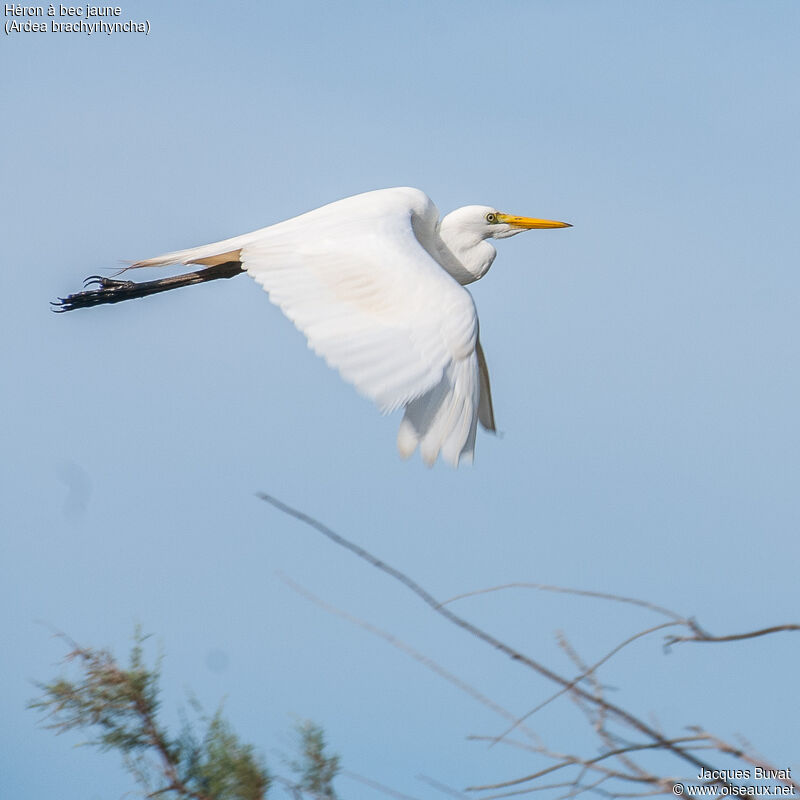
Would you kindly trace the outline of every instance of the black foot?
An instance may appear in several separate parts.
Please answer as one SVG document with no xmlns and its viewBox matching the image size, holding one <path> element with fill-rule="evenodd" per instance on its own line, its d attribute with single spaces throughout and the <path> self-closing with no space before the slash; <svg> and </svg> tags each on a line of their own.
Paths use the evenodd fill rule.
<svg viewBox="0 0 800 800">
<path fill-rule="evenodd" d="M 59 313 L 76 309 L 102 304 L 120 302 L 133 297 L 132 293 L 137 286 L 136 282 L 115 280 L 100 276 L 94 275 L 87 278 L 84 282 L 85 290 L 51 302 L 52 311 Z M 99 288 L 88 289 L 94 286 Z"/>
</svg>

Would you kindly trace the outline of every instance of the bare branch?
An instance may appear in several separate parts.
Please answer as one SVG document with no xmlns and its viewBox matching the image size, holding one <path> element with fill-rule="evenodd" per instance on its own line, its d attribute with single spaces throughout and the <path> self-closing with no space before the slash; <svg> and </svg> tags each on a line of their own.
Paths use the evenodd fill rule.
<svg viewBox="0 0 800 800">
<path fill-rule="evenodd" d="M 389 575 L 409 589 L 431 608 L 450 622 L 516 661 L 562 687 L 570 687 L 572 682 L 444 607 L 426 590 L 402 572 L 378 559 L 366 550 L 345 538 L 314 518 L 261 491 L 257 496 L 277 509 L 316 530 L 335 543 L 355 554 L 373 566 Z M 572 686 L 571 690 L 576 696 L 604 708 L 618 720 L 628 725 L 653 740 L 656 744 L 699 769 L 712 770 L 711 765 L 678 747 L 652 727 L 617 705 L 596 697 L 578 686 Z"/>
<path fill-rule="evenodd" d="M 666 608 L 634 598 L 536 583 L 513 583 L 459 595 L 442 603 L 406 574 L 382 561 L 365 549 L 342 536 L 314 518 L 264 493 L 257 496 L 284 513 L 302 522 L 404 585 L 434 611 L 456 626 L 560 687 L 556 693 L 522 717 L 514 719 L 514 725 L 498 737 L 469 737 L 473 739 L 511 744 L 540 754 L 556 762 L 528 776 L 490 785 L 471 787 L 467 791 L 513 790 L 484 800 L 540 791 L 544 788 L 570 788 L 559 800 L 567 800 L 584 792 L 591 792 L 607 797 L 643 797 L 672 791 L 675 779 L 654 775 L 641 768 L 629 755 L 643 751 L 665 751 L 700 770 L 721 774 L 696 755 L 696 751 L 713 749 L 717 753 L 731 754 L 760 765 L 756 759 L 698 729 L 693 736 L 672 737 L 605 698 L 596 671 L 630 643 L 665 628 L 680 625 L 685 626 L 692 635 L 668 637 L 667 645 L 685 641 L 727 642 L 785 631 L 800 630 L 800 625 L 783 625 L 743 634 L 721 637 L 710 636 L 694 619 L 684 617 Z M 670 621 L 650 627 L 629 637 L 588 668 L 564 638 L 561 643 L 581 672 L 569 680 L 445 607 L 459 599 L 511 588 L 528 588 L 595 598 L 634 605 L 668 617 Z M 534 713 L 566 693 L 577 703 L 604 744 L 603 752 L 587 760 L 575 755 L 555 754 L 542 745 L 531 746 L 504 738 Z M 381 636 L 464 689 L 459 680 L 388 634 L 342 612 L 333 611 Z M 524 785 L 567 767 L 577 767 L 574 781 L 547 787 Z M 600 786 L 607 781 L 622 781 L 652 787 L 646 791 L 623 794 Z M 745 795 L 750 789 L 717 776 L 708 783 L 721 786 L 726 794 Z M 619 732 L 608 727 L 612 723 L 616 726 L 626 726 L 647 738 L 645 742 L 631 742 Z M 626 771 L 611 769 L 600 762 L 616 757 Z M 466 690 L 482 702 L 492 703 L 470 687 Z M 592 771 L 598 779 L 586 785 L 584 778 Z M 793 781 L 775 775 L 773 779 L 797 787 Z M 592 692 L 580 685 L 584 680 L 589 682 Z M 328 606 L 312 596 L 321 605 Z"/>
<path fill-rule="evenodd" d="M 800 624 L 784 624 L 770 627 L 746 633 L 721 636 L 713 636 L 701 631 L 695 630 L 695 635 L 691 636 L 667 636 L 665 642 L 665 647 L 669 647 L 677 643 L 686 642 L 726 642 L 737 641 L 764 636 L 780 632 L 796 631 L 800 631 Z"/>
</svg>

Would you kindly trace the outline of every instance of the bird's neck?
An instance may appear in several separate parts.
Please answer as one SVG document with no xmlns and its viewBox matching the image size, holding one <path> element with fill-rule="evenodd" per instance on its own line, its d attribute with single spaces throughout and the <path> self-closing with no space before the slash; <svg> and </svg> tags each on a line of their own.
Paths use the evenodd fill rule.
<svg viewBox="0 0 800 800">
<path fill-rule="evenodd" d="M 449 215 L 443 218 L 439 227 L 440 253 L 442 265 L 449 274 L 462 285 L 477 281 L 487 273 L 493 262 L 496 255 L 495 247 L 485 239 L 471 231 L 448 221 Z"/>
</svg>

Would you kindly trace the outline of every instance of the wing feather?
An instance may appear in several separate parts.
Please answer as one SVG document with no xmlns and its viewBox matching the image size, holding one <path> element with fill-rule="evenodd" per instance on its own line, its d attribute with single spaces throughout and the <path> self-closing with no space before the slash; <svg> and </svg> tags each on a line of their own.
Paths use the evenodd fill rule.
<svg viewBox="0 0 800 800">
<path fill-rule="evenodd" d="M 496 428 L 493 407 L 488 367 L 484 353 L 479 338 L 476 344 L 476 352 L 479 370 L 480 386 L 480 395 L 478 413 L 479 420 L 483 428 L 490 432 L 496 432 Z"/>
<path fill-rule="evenodd" d="M 350 198 L 268 228 L 240 249 L 242 265 L 308 339 L 309 346 L 386 412 L 406 405 L 438 384 L 450 362 L 474 353 L 478 319 L 471 295 L 446 273 L 417 238 L 416 229 L 428 227 L 433 234 L 438 217 L 435 207 L 423 193 L 410 189 L 381 190 Z"/>
</svg>

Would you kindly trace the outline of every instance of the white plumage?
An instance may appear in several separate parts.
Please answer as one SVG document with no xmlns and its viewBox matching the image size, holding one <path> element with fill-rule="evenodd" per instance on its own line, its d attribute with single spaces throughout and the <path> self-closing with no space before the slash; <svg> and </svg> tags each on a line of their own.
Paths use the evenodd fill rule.
<svg viewBox="0 0 800 800">
<path fill-rule="evenodd" d="M 491 431 L 494 427 L 488 372 L 478 339 L 478 317 L 472 297 L 463 286 L 485 275 L 496 253 L 488 238 L 503 238 L 533 227 L 566 227 L 566 223 L 507 216 L 485 206 L 467 206 L 441 219 L 434 204 L 421 190 L 396 187 L 347 198 L 283 222 L 244 235 L 134 263 L 131 268 L 184 264 L 219 265 L 235 261 L 268 292 L 270 298 L 307 338 L 309 346 L 384 412 L 405 408 L 396 443 L 403 458 L 410 456 L 418 446 L 425 462 L 432 465 L 440 455 L 453 466 L 473 458 L 477 421 Z"/>
</svg>

